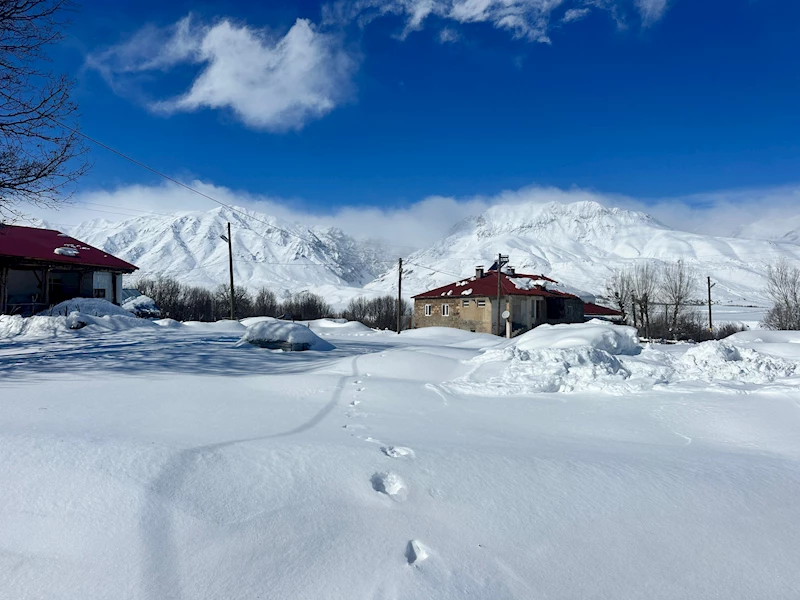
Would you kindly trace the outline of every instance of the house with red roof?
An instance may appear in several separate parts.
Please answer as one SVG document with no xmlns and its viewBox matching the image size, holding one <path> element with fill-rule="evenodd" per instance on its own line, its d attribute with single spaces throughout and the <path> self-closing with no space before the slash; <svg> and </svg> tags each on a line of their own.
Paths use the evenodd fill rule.
<svg viewBox="0 0 800 600">
<path fill-rule="evenodd" d="M 478 332 L 512 336 L 529 330 L 541 324 L 576 323 L 584 321 L 584 301 L 577 296 L 558 290 L 558 282 L 541 275 L 519 274 L 509 267 L 504 271 L 498 271 L 496 264 L 487 272 L 479 266 L 474 276 L 414 296 L 414 327 L 444 326 Z"/>
<path fill-rule="evenodd" d="M 103 298 L 119 305 L 122 300 L 122 275 L 132 273 L 137 267 L 96 248 L 55 230 L 7 225 L 0 224 L 0 314 L 21 314 L 25 316 L 37 313 L 63 301 L 78 297 Z"/>
</svg>

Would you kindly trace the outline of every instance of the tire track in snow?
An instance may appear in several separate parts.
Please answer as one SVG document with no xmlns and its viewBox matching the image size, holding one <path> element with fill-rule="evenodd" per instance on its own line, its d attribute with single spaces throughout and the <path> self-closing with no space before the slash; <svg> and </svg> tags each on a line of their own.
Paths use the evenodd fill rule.
<svg viewBox="0 0 800 600">
<path fill-rule="evenodd" d="M 187 476 L 200 457 L 214 453 L 224 448 L 239 444 L 291 436 L 308 431 L 320 423 L 339 403 L 348 380 L 359 375 L 356 355 L 352 361 L 352 373 L 340 377 L 330 400 L 309 420 L 295 428 L 279 433 L 215 443 L 182 450 L 169 459 L 158 475 L 146 489 L 139 524 L 143 548 L 142 569 L 142 586 L 144 597 L 150 600 L 181 600 L 183 596 L 175 530 L 172 515 L 172 507 L 185 482 Z"/>
</svg>

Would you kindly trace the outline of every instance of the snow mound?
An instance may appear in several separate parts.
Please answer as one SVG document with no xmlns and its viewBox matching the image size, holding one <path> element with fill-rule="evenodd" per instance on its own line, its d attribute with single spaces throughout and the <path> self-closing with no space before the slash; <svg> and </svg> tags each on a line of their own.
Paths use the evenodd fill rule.
<svg viewBox="0 0 800 600">
<path fill-rule="evenodd" d="M 310 328 L 300 324 L 275 320 L 260 322 L 248 327 L 236 346 L 241 346 L 249 344 L 275 349 L 296 350 L 333 350 L 334 346 L 318 337 Z"/>
<path fill-rule="evenodd" d="M 548 349 L 584 348 L 591 348 L 607 352 L 612 355 L 637 355 L 641 350 L 635 328 L 631 327 L 611 324 L 605 321 L 595 319 L 585 323 L 575 324 L 541 325 L 510 341 L 507 347 L 513 347 L 524 351 Z"/>
<path fill-rule="evenodd" d="M 616 357 L 620 355 L 635 355 L 641 352 L 635 328 L 594 320 L 587 323 L 578 324 L 542 325 L 498 347 L 489 348 L 470 361 L 478 366 L 469 373 L 447 385 L 461 393 L 489 395 L 513 395 L 548 392 L 567 392 L 588 389 L 612 390 L 632 378 L 632 372 Z"/>
<path fill-rule="evenodd" d="M 122 308 L 141 318 L 161 318 L 161 312 L 153 299 L 145 295 L 140 295 L 135 297 L 131 297 L 122 304 Z"/>
<path fill-rule="evenodd" d="M 708 380 L 727 380 L 758 384 L 769 383 L 778 379 L 790 377 L 800 372 L 800 364 L 783 359 L 763 354 L 751 349 L 736 346 L 727 341 L 708 341 L 688 350 L 678 361 L 686 377 Z"/>
<path fill-rule="evenodd" d="M 367 334 L 374 333 L 374 330 L 360 322 L 356 321 L 349 321 L 345 319 L 319 319 L 308 322 L 312 331 L 321 334 Z"/>
<path fill-rule="evenodd" d="M 97 316 L 73 310 L 69 315 L 48 316 L 38 315 L 26 318 L 16 315 L 0 315 L 0 339 L 31 339 L 66 336 L 71 336 L 77 333 L 115 332 L 144 327 L 156 327 L 152 321 L 137 318 L 128 313 L 124 315 L 113 315 Z"/>
<path fill-rule="evenodd" d="M 133 313 L 104 299 L 98 298 L 74 298 L 55 305 L 50 309 L 40 312 L 38 316 L 66 316 L 73 312 L 79 312 L 85 315 L 98 316 L 117 316 L 134 317 Z"/>
</svg>

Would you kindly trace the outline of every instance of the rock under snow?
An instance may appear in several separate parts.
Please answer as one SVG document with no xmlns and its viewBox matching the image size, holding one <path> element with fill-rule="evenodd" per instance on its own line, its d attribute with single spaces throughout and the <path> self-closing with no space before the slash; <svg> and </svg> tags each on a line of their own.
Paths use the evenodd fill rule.
<svg viewBox="0 0 800 600">
<path fill-rule="evenodd" d="M 293 350 L 331 350 L 335 347 L 318 336 L 308 327 L 300 324 L 273 319 L 269 319 L 247 327 L 243 336 L 236 345 L 241 346 L 249 344 L 272 349 Z"/>
</svg>

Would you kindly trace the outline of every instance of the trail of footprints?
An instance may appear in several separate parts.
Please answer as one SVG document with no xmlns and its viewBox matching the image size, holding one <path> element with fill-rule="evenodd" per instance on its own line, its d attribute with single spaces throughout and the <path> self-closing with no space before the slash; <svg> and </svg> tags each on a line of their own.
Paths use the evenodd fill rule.
<svg viewBox="0 0 800 600">
<path fill-rule="evenodd" d="M 374 473 L 370 480 L 373 490 L 377 493 L 383 494 L 395 502 L 402 502 L 407 499 L 409 490 L 407 484 L 400 475 L 391 470 Z M 419 564 L 427 559 L 431 553 L 430 549 L 419 540 L 414 539 L 407 542 L 404 554 L 409 565 Z M 365 441 L 382 444 L 380 450 L 387 458 L 402 460 L 415 459 L 415 453 L 411 448 L 400 446 L 384 445 L 378 440 L 368 436 L 361 438 Z M 347 424 L 342 427 L 349 431 L 368 430 L 366 426 L 358 424 Z M 352 383 L 355 387 L 355 393 L 360 394 L 366 390 L 361 379 L 356 379 Z M 367 414 L 351 410 L 346 413 L 347 417 L 359 416 L 363 418 Z M 355 398 L 348 404 L 353 410 L 362 403 L 361 399 Z M 368 372 L 364 377 L 369 377 Z"/>
</svg>

